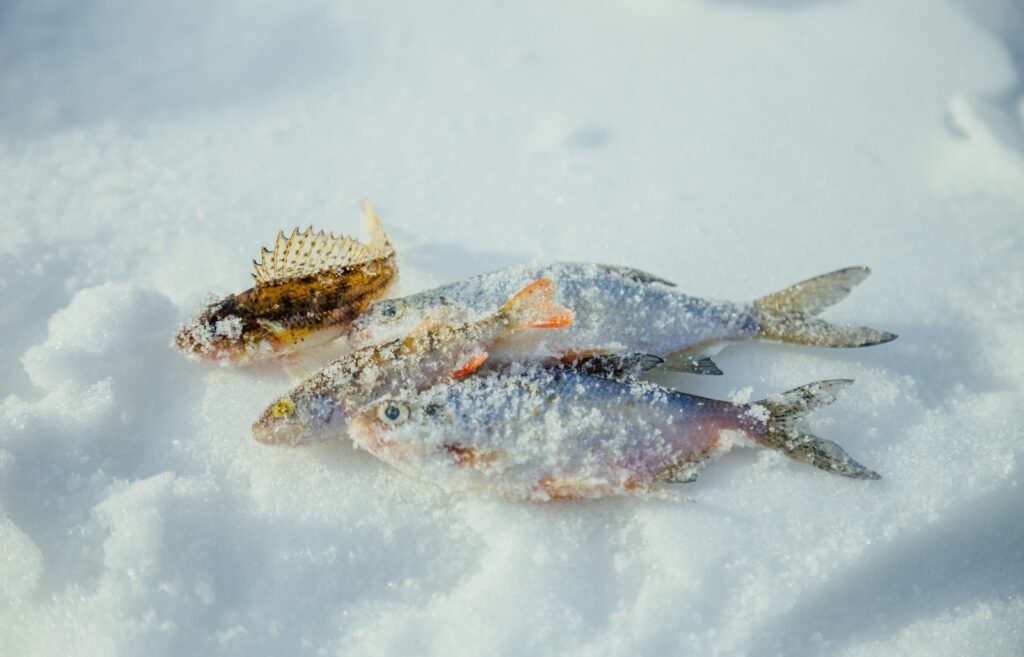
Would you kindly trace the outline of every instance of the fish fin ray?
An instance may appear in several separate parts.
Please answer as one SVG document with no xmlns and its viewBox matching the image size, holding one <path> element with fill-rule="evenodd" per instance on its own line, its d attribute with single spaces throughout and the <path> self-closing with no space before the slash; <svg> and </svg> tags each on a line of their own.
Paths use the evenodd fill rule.
<svg viewBox="0 0 1024 657">
<path fill-rule="evenodd" d="M 531 282 L 510 298 L 502 307 L 500 312 L 506 315 L 511 322 L 513 329 L 538 328 L 561 328 L 571 325 L 574 319 L 572 311 L 556 304 L 553 285 L 550 279 L 542 278 Z"/>
<path fill-rule="evenodd" d="M 700 375 L 723 375 L 722 371 L 712 359 L 692 350 L 684 349 L 668 355 L 661 366 L 662 370 Z"/>
<path fill-rule="evenodd" d="M 671 287 L 677 287 L 676 283 L 657 276 L 645 271 L 629 267 L 610 265 L 599 265 L 599 267 L 611 273 L 617 274 L 641 284 L 659 284 Z"/>
<path fill-rule="evenodd" d="M 855 479 L 880 479 L 880 475 L 857 462 L 838 444 L 806 432 L 802 427 L 805 416 L 811 411 L 834 402 L 840 391 L 854 382 L 848 379 L 838 379 L 812 383 L 754 403 L 768 410 L 767 431 L 763 442 L 766 446 L 819 469 Z"/>
<path fill-rule="evenodd" d="M 486 351 L 470 359 L 464 363 L 451 374 L 453 379 L 458 379 L 466 376 L 477 370 L 487 359 L 489 355 Z"/>
<path fill-rule="evenodd" d="M 390 258 L 395 254 L 385 235 L 380 219 L 369 202 L 364 201 L 364 229 L 368 236 L 368 243 L 363 243 L 346 235 L 336 236 L 323 230 L 313 232 L 312 226 L 301 232 L 296 228 L 286 237 L 283 231 L 279 231 L 273 249 L 261 248 L 259 260 L 253 260 L 253 277 L 257 286 L 270 285 L 323 272 L 362 265 L 375 260 Z"/>
<path fill-rule="evenodd" d="M 866 327 L 854 327 L 833 324 L 814 318 L 828 307 L 845 298 L 855 286 L 864 280 L 871 273 L 868 267 L 849 267 L 812 278 L 756 300 L 751 304 L 758 326 L 757 337 L 766 340 L 826 347 L 860 347 L 881 344 L 896 339 L 895 334 Z"/>
</svg>

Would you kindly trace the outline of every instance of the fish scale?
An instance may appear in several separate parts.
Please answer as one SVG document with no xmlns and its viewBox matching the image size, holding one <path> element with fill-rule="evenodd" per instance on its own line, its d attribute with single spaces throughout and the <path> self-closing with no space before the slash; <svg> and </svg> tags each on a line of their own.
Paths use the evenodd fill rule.
<svg viewBox="0 0 1024 657">
<path fill-rule="evenodd" d="M 570 368 L 531 368 L 505 372 L 494 371 L 369 405 L 349 419 L 349 433 L 355 443 L 404 472 L 451 490 L 488 494 L 506 498 L 540 500 L 599 497 L 650 492 L 663 484 L 692 480 L 698 466 L 731 432 L 827 471 L 853 478 L 874 479 L 879 476 L 852 459 L 836 444 L 803 431 L 796 426 L 811 409 L 834 401 L 836 392 L 851 382 L 845 380 L 816 382 L 762 402 L 740 404 L 694 396 L 641 381 L 627 381 L 589 375 Z"/>
</svg>

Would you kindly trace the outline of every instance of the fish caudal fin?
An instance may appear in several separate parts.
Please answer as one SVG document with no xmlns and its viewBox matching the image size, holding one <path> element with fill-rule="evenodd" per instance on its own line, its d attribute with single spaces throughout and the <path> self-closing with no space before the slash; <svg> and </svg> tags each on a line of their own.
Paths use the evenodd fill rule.
<svg viewBox="0 0 1024 657">
<path fill-rule="evenodd" d="M 825 309 L 846 297 L 852 289 L 871 273 L 868 267 L 851 267 L 815 277 L 754 301 L 753 309 L 758 325 L 758 337 L 766 340 L 826 347 L 860 347 L 881 344 L 896 339 L 895 334 L 866 327 L 853 327 L 836 325 L 814 317 Z"/>
<path fill-rule="evenodd" d="M 793 458 L 825 471 L 856 479 L 880 479 L 880 475 L 860 464 L 851 457 L 837 444 L 804 431 L 802 426 L 804 418 L 811 410 L 833 403 L 839 392 L 854 381 L 847 379 L 813 382 L 754 404 L 768 410 L 767 429 L 764 441 L 766 446 L 784 453 Z"/>
<path fill-rule="evenodd" d="M 534 328 L 559 328 L 571 325 L 574 318 L 572 311 L 555 303 L 553 283 L 550 279 L 542 278 L 532 282 L 519 291 L 503 305 L 500 312 L 508 318 L 513 329 Z"/>
</svg>

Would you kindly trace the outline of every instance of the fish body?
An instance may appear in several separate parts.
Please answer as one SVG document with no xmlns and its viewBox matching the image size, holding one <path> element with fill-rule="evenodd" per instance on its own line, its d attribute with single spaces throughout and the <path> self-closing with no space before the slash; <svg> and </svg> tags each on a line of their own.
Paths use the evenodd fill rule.
<svg viewBox="0 0 1024 657">
<path fill-rule="evenodd" d="M 273 250 L 263 249 L 260 262 L 254 262 L 255 287 L 210 303 L 180 329 L 174 340 L 175 345 L 189 358 L 236 364 L 248 363 L 287 356 L 332 341 L 345 334 L 350 323 L 364 311 L 372 301 L 385 295 L 398 274 L 395 254 L 372 207 L 367 203 L 364 207 L 364 222 L 369 238 L 366 244 L 308 229 L 301 234 L 296 228 L 289 237 L 279 234 Z"/>
<path fill-rule="evenodd" d="M 461 316 L 450 317 L 443 306 L 428 314 L 407 336 L 382 345 L 372 345 L 348 353 L 306 379 L 268 407 L 253 427 L 254 438 L 262 443 L 294 445 L 319 441 L 335 437 L 343 430 L 345 419 L 353 410 L 380 396 L 429 387 L 441 381 L 468 375 L 487 360 L 489 347 L 501 338 L 529 328 L 560 328 L 571 324 L 573 316 L 570 311 L 554 304 L 551 280 L 540 279 L 530 283 L 498 307 L 470 322 L 461 322 Z"/>
<path fill-rule="evenodd" d="M 567 360 L 574 357 L 617 352 L 645 353 L 663 357 L 688 356 L 675 361 L 689 365 L 691 352 L 706 353 L 722 342 L 755 338 L 824 346 L 865 346 L 893 340 L 893 334 L 866 328 L 835 326 L 813 317 L 840 299 L 869 274 L 868 268 L 854 267 L 826 274 L 750 303 L 709 300 L 684 294 L 668 281 L 635 269 L 588 263 L 555 263 L 504 269 L 401 298 L 376 300 L 351 324 L 347 338 L 354 347 L 389 341 L 403 335 L 435 307 L 447 307 L 471 317 L 486 311 L 527 281 L 543 277 L 554 281 L 559 302 L 573 310 L 576 320 L 571 327 L 555 332 L 525 331 L 509 340 L 491 354 L 493 363 L 556 358 Z"/>
<path fill-rule="evenodd" d="M 349 420 L 349 432 L 354 442 L 400 470 L 452 490 L 464 490 L 513 499 L 542 500 L 597 497 L 648 492 L 665 483 L 692 480 L 700 462 L 716 449 L 730 432 L 838 474 L 860 478 L 878 478 L 876 474 L 853 461 L 836 444 L 800 431 L 795 423 L 808 409 L 830 402 L 847 381 L 820 382 L 786 393 L 778 399 L 744 405 L 694 396 L 641 381 L 623 381 L 587 375 L 571 368 L 512 368 L 507 372 L 491 372 L 369 405 Z"/>
</svg>

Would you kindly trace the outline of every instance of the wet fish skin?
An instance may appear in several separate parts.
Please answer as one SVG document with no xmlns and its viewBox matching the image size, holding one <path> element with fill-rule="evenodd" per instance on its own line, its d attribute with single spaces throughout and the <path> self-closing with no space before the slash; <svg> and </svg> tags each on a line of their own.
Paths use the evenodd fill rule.
<svg viewBox="0 0 1024 657">
<path fill-rule="evenodd" d="M 812 384 L 782 396 L 779 401 L 738 404 L 690 395 L 641 381 L 624 381 L 591 376 L 569 368 L 512 368 L 510 372 L 492 372 L 371 404 L 349 419 L 349 435 L 356 444 L 406 473 L 448 489 L 522 500 L 585 498 L 648 493 L 666 482 L 690 480 L 682 476 L 721 445 L 729 431 L 829 471 L 857 478 L 877 478 L 876 474 L 853 461 L 837 445 L 796 430 L 790 421 L 814 407 L 831 401 L 846 381 Z"/>
</svg>

